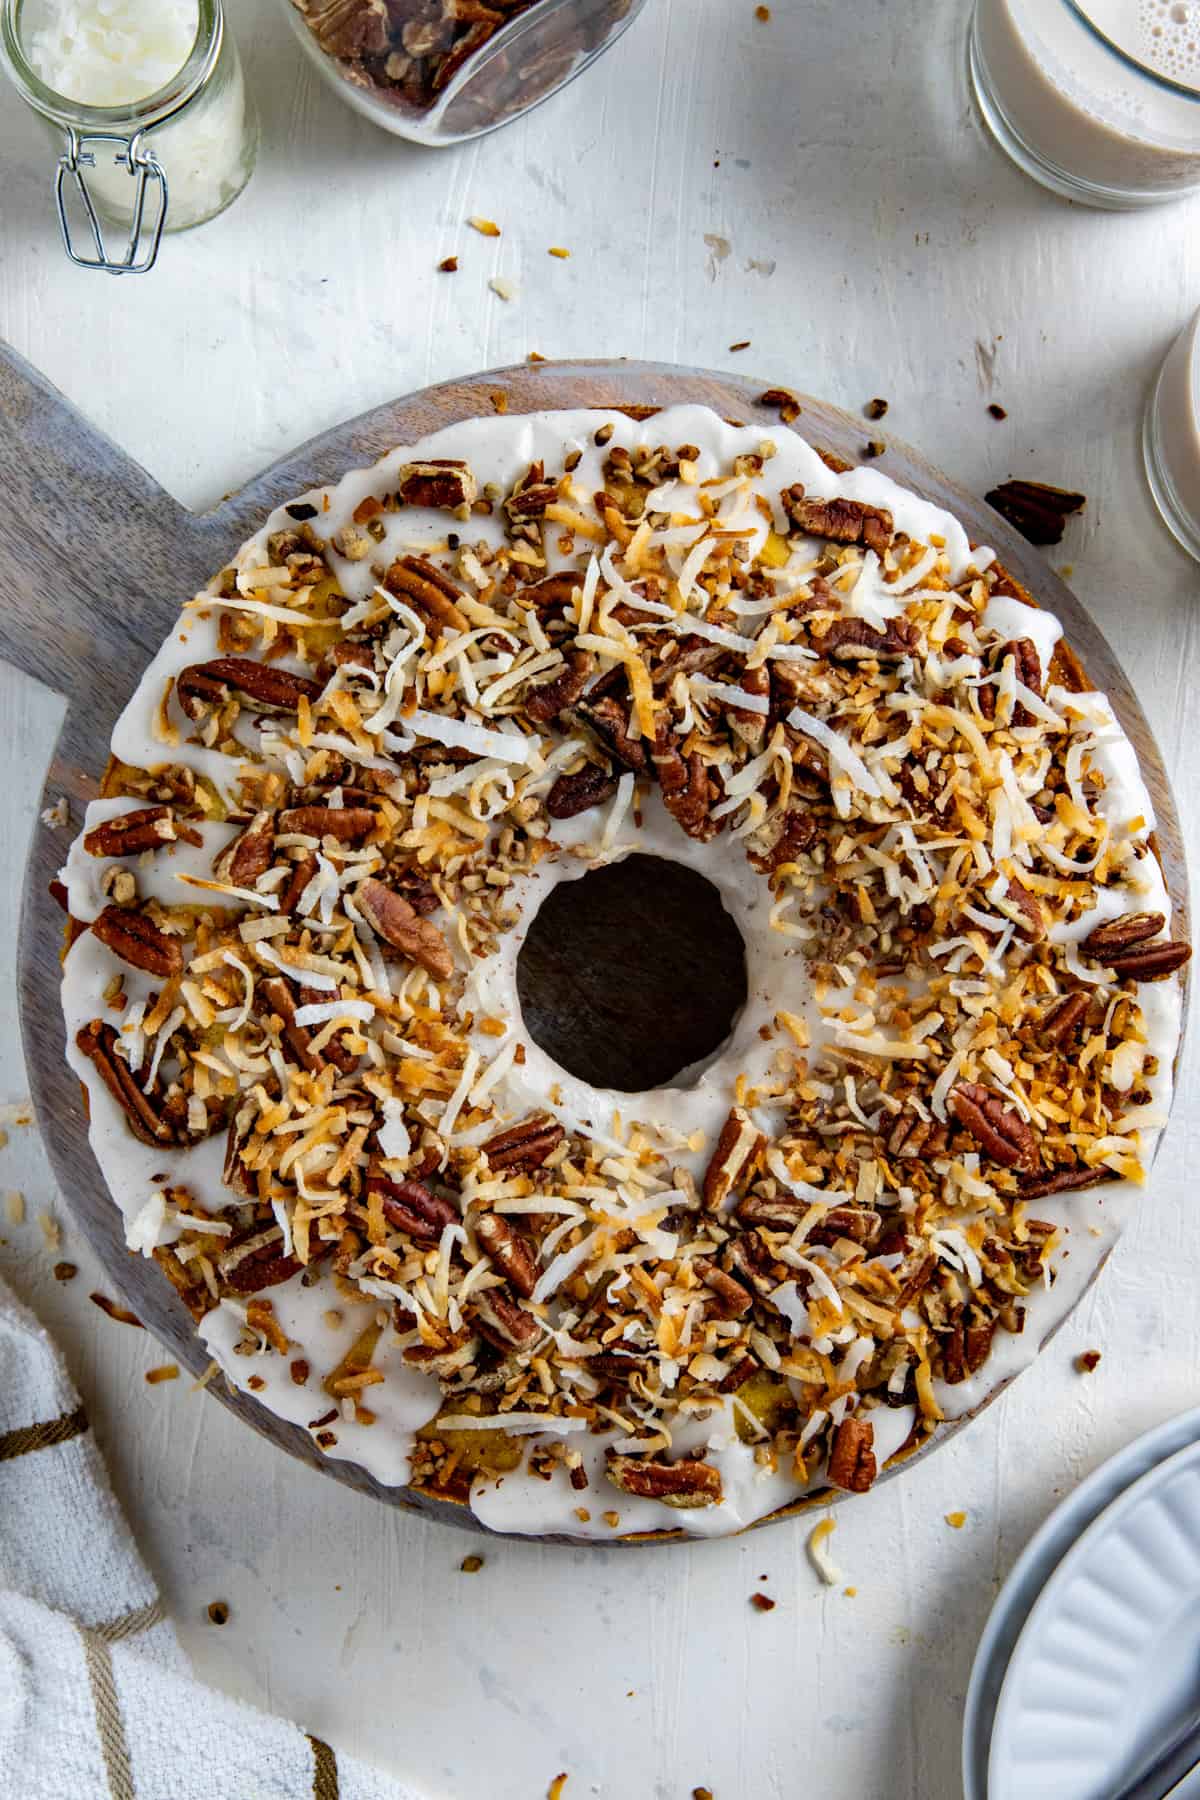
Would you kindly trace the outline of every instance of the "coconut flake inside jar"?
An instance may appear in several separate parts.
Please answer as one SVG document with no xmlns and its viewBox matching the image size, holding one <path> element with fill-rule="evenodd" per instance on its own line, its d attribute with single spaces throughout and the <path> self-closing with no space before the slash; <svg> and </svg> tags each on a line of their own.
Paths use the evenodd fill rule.
<svg viewBox="0 0 1200 1800">
<path fill-rule="evenodd" d="M 166 230 L 180 230 L 215 216 L 241 192 L 253 168 L 258 133 L 233 39 L 224 23 L 221 0 L 28 0 L 20 10 L 20 40 L 30 68 L 54 97 L 79 109 L 78 134 L 115 130 L 124 138 L 145 130 L 144 143 L 164 172 L 168 192 Z M 83 167 L 88 191 L 104 214 L 126 224 L 133 216 L 136 188 L 120 144 L 95 144 L 95 167 Z M 91 112 L 104 108 L 103 122 Z"/>
</svg>

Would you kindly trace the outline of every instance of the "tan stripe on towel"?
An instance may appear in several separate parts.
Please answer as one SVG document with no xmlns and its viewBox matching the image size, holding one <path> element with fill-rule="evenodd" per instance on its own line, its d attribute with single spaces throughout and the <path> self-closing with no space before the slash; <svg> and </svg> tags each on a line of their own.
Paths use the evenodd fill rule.
<svg viewBox="0 0 1200 1800">
<path fill-rule="evenodd" d="M 12 1460 L 28 1453 L 67 1442 L 89 1429 L 84 1407 L 80 1405 L 72 1412 L 50 1421 L 16 1429 L 0 1435 L 0 1461 Z"/>
<path fill-rule="evenodd" d="M 163 1621 L 165 1613 L 160 1599 L 156 1597 L 152 1602 L 119 1618 L 92 1628 L 93 1633 L 110 1646 L 140 1633 Z"/>
<path fill-rule="evenodd" d="M 79 1627 L 97 1727 L 111 1800 L 136 1800 L 128 1740 L 117 1694 L 110 1647 L 99 1634 Z"/>
<path fill-rule="evenodd" d="M 312 1749 L 314 1761 L 313 1780 L 313 1800 L 339 1800 L 340 1787 L 335 1753 L 329 1745 L 310 1734 L 308 1740 Z"/>
</svg>

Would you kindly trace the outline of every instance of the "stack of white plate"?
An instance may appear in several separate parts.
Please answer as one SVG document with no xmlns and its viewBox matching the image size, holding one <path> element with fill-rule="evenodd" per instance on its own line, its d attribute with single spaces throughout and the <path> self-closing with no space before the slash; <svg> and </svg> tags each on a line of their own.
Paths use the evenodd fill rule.
<svg viewBox="0 0 1200 1800">
<path fill-rule="evenodd" d="M 995 1605 L 979 1646 L 967 1698 L 963 1749 L 965 1800 L 1110 1800 L 1123 1792 L 1192 1721 L 1200 1721 L 1200 1410 L 1154 1430 L 1101 1467 L 1054 1512 L 1020 1557 Z M 1148 1793 L 1200 1794 L 1200 1775 L 1180 1788 L 1151 1782 Z"/>
</svg>

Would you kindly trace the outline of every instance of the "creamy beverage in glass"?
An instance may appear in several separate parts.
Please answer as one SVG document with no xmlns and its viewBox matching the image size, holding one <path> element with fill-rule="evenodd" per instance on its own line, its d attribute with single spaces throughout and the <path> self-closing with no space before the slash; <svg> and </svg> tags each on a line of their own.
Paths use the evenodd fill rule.
<svg viewBox="0 0 1200 1800">
<path fill-rule="evenodd" d="M 1029 174 L 1057 192 L 1094 205 L 1118 208 L 1164 201 L 1200 186 L 1200 0 L 977 0 L 970 36 L 971 75 L 984 118 L 1003 148 Z"/>
<path fill-rule="evenodd" d="M 1153 495 L 1164 519 L 1182 546 L 1200 561 L 1200 311 L 1183 330 L 1166 359 L 1154 388 L 1146 418 L 1144 442 L 1148 477 Z"/>
</svg>

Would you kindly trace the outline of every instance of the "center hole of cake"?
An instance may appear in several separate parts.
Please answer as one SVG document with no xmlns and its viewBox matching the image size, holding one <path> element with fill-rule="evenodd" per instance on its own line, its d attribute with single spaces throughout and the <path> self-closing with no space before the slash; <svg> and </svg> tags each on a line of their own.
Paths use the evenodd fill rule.
<svg viewBox="0 0 1200 1800">
<path fill-rule="evenodd" d="M 726 1039 L 748 993 L 744 943 L 716 888 L 694 869 L 647 855 L 633 855 L 552 888 L 532 923 L 518 957 L 517 986 L 526 1029 L 537 1044 L 565 1070 L 594 1086 L 636 1093 L 670 1084 L 681 1072 L 711 1056 Z"/>
</svg>

